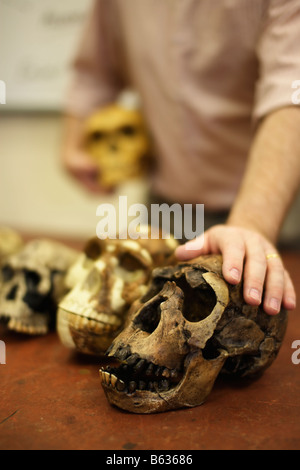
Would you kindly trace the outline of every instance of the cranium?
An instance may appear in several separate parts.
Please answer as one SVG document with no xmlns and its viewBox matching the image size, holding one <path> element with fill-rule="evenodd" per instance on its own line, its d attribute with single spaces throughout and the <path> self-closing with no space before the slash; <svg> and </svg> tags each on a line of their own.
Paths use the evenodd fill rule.
<svg viewBox="0 0 300 470">
<path fill-rule="evenodd" d="M 117 360 L 117 364 L 100 370 L 104 390 L 110 403 L 129 411 L 137 413 L 150 413 L 200 405 L 206 400 L 220 372 L 245 377 L 262 373 L 275 359 L 284 336 L 287 320 L 287 313 L 282 311 L 276 316 L 269 316 L 259 307 L 253 307 L 245 304 L 242 295 L 242 285 L 234 286 L 227 284 L 221 274 L 222 261 L 220 255 L 200 257 L 190 262 L 180 264 L 174 267 L 161 268 L 154 270 L 149 289 L 145 296 L 133 304 L 128 325 L 113 342 L 108 352 L 109 356 Z"/>
<path fill-rule="evenodd" d="M 142 116 L 139 111 L 131 109 L 127 109 L 118 104 L 114 104 L 101 109 L 95 113 L 87 120 L 85 130 L 85 141 L 86 149 L 99 166 L 99 174 L 100 184 L 105 187 L 115 187 L 126 180 L 138 177 L 144 174 L 146 161 L 149 150 L 149 142 Z"/>
<path fill-rule="evenodd" d="M 177 244 L 174 239 L 168 240 L 150 240 L 146 239 L 130 240 L 101 240 L 94 238 L 88 242 L 84 252 L 70 270 L 68 274 L 68 283 L 75 287 L 60 301 L 57 319 L 57 330 L 61 340 L 64 345 L 86 354 L 102 355 L 110 345 L 112 341 L 123 328 L 128 310 L 133 302 L 144 294 L 152 271 L 154 267 L 165 265 L 173 254 Z"/>
<path fill-rule="evenodd" d="M 6 321 L 9 329 L 28 334 L 47 334 L 49 327 L 55 316 L 58 301 L 67 291 L 64 279 L 67 270 L 77 257 L 77 252 L 57 242 L 42 239 L 28 242 L 21 250 L 7 258 L 2 266 L 1 275 L 0 304 L 0 317 Z"/>
</svg>

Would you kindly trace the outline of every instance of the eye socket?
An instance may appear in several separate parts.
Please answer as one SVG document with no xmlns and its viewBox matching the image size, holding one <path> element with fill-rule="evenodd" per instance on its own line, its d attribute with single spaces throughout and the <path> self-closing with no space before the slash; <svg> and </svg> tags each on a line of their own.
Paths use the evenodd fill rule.
<svg viewBox="0 0 300 470">
<path fill-rule="evenodd" d="M 198 322 L 209 316 L 215 307 L 217 301 L 215 293 L 209 284 L 204 282 L 198 287 L 191 287 L 183 275 L 179 278 L 170 276 L 169 280 L 175 281 L 177 286 L 184 292 L 184 299 L 182 313 L 185 319 L 191 322 Z M 142 299 L 142 302 L 146 302 L 159 293 L 167 279 L 157 277 L 152 282 L 148 290 Z"/>
<path fill-rule="evenodd" d="M 184 293 L 183 316 L 190 322 L 198 322 L 206 318 L 210 315 L 213 310 L 215 306 L 217 301 L 215 293 L 211 287 L 206 283 L 201 284 L 201 287 L 193 288 L 190 286 L 184 277 L 180 277 L 182 278 L 176 280 L 176 284 L 182 289 Z"/>
<path fill-rule="evenodd" d="M 102 254 L 104 250 L 104 241 L 101 240 L 97 238 L 92 238 L 92 239 L 88 241 L 84 249 L 84 251 L 87 257 L 93 260 L 95 260 L 99 258 Z"/>
<path fill-rule="evenodd" d="M 137 134 L 137 129 L 134 127 L 130 125 L 125 125 L 120 128 L 119 132 L 125 136 L 132 137 Z"/>
<path fill-rule="evenodd" d="M 1 269 L 3 281 L 6 282 L 10 281 L 13 277 L 14 276 L 14 272 L 12 268 L 10 266 L 7 265 L 3 266 L 2 271 Z"/>
<path fill-rule="evenodd" d="M 27 288 L 30 292 L 30 290 L 35 290 L 39 283 L 40 283 L 41 277 L 39 274 L 33 271 L 29 270 L 24 270 L 25 280 Z"/>
<path fill-rule="evenodd" d="M 128 253 L 124 253 L 123 255 L 122 253 L 119 259 L 119 263 L 120 267 L 121 267 L 127 271 L 131 272 L 143 269 L 145 269 L 145 267 L 141 261 L 136 257 L 132 254 Z"/>
<path fill-rule="evenodd" d="M 89 138 L 90 140 L 94 142 L 98 142 L 102 140 L 106 137 L 106 134 L 104 132 L 97 130 L 93 132 L 92 132 Z"/>
</svg>

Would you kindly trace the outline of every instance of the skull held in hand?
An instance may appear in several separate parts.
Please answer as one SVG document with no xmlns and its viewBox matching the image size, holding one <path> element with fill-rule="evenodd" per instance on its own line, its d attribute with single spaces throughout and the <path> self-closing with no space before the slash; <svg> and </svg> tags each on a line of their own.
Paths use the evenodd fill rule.
<svg viewBox="0 0 300 470">
<path fill-rule="evenodd" d="M 144 294 L 153 268 L 168 264 L 177 244 L 174 239 L 168 240 L 150 240 L 146 239 L 130 240 L 101 240 L 94 238 L 88 242 L 84 252 L 70 270 L 67 277 L 68 283 L 74 287 L 60 303 L 58 312 L 57 329 L 61 340 L 64 345 L 86 354 L 102 355 L 123 328 L 128 310 L 132 303 Z"/>
<path fill-rule="evenodd" d="M 99 182 L 103 187 L 112 188 L 129 179 L 138 178 L 145 174 L 147 167 L 149 151 L 149 141 L 141 113 L 137 110 L 127 109 L 117 104 L 113 104 L 102 109 L 93 114 L 87 121 L 85 131 L 85 141 L 87 150 L 99 167 Z"/>
<path fill-rule="evenodd" d="M 152 280 L 148 291 L 142 299 L 135 302 L 131 308 L 129 324 L 114 341 L 108 351 L 109 356 L 115 357 L 119 365 L 101 369 L 102 385 L 110 403 L 129 411 L 137 413 L 150 413 L 200 405 L 206 400 L 219 373 L 222 372 L 244 377 L 257 375 L 270 366 L 277 354 L 284 336 L 288 316 L 284 310 L 275 316 L 269 316 L 259 307 L 252 307 L 244 303 L 242 292 L 242 285 L 233 286 L 226 283 L 221 274 L 222 261 L 220 256 L 203 256 L 189 262 L 182 263 L 174 267 L 158 268 L 153 271 Z"/>
<path fill-rule="evenodd" d="M 42 239 L 29 242 L 17 253 L 8 257 L 3 264 L 1 272 L 0 309 L 0 317 L 6 321 L 9 329 L 28 334 L 43 334 L 47 333 L 50 325 L 54 323 L 58 300 L 68 292 L 64 280 L 67 270 L 77 257 L 77 252 L 57 242 Z"/>
</svg>

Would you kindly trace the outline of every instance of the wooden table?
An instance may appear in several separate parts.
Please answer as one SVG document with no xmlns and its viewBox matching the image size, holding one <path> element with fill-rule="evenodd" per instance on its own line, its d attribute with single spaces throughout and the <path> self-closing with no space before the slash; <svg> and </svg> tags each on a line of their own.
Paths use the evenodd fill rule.
<svg viewBox="0 0 300 470">
<path fill-rule="evenodd" d="M 99 366 L 105 361 L 76 355 L 61 344 L 55 332 L 43 337 L 30 338 L 0 329 L 0 339 L 5 341 L 7 350 L 7 365 L 0 365 L 0 449 L 70 449 L 135 450 L 263 449 L 300 449 L 300 365 L 293 364 L 291 357 L 294 350 L 290 347 L 295 340 L 300 340 L 300 307 L 290 315 L 288 330 L 278 358 L 259 380 L 246 385 L 241 381 L 218 380 L 207 402 L 199 407 L 152 415 L 133 415 L 109 406 L 101 386 L 98 374 Z M 285 253 L 284 259 L 300 295 L 300 253 Z"/>
</svg>

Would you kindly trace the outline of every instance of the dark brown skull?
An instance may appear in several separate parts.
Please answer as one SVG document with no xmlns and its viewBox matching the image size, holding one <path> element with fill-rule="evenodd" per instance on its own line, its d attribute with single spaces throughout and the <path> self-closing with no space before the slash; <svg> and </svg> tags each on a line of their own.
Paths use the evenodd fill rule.
<svg viewBox="0 0 300 470">
<path fill-rule="evenodd" d="M 107 354 L 118 360 L 119 364 L 115 367 L 100 370 L 102 383 L 109 402 L 123 409 L 137 413 L 150 413 L 200 405 L 206 400 L 220 372 L 244 377 L 257 375 L 269 367 L 277 355 L 283 339 L 287 322 L 287 314 L 283 310 L 276 316 L 268 316 L 261 307 L 252 307 L 244 303 L 242 292 L 242 285 L 233 286 L 226 283 L 221 274 L 222 262 L 221 256 L 207 256 L 172 267 L 154 269 L 152 277 L 152 281 L 146 295 L 132 306 L 129 323 L 122 333 L 114 341 Z"/>
</svg>

